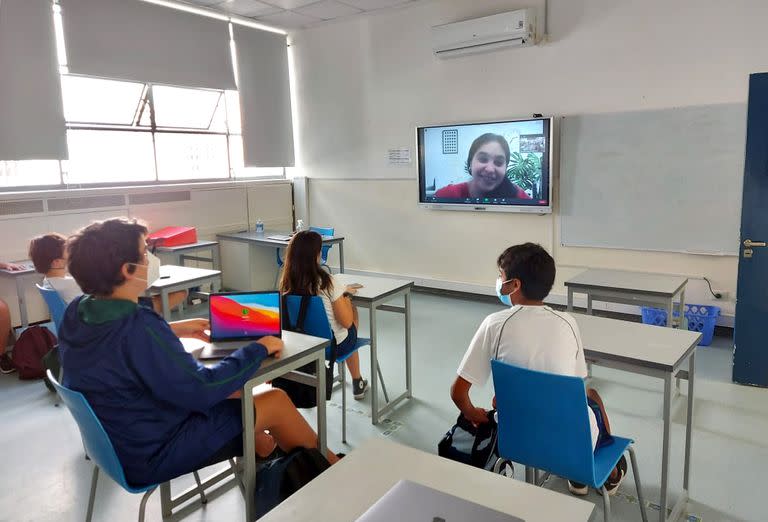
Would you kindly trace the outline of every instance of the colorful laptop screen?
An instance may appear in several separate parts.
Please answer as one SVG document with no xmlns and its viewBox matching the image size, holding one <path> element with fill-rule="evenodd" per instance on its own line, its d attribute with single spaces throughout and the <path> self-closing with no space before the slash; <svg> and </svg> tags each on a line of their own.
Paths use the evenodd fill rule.
<svg viewBox="0 0 768 522">
<path fill-rule="evenodd" d="M 281 332 L 280 307 L 280 297 L 278 292 L 269 292 L 265 293 L 215 294 L 210 296 L 209 304 L 210 310 L 211 336 L 213 340 L 258 338 L 269 335 L 279 336 Z"/>
</svg>

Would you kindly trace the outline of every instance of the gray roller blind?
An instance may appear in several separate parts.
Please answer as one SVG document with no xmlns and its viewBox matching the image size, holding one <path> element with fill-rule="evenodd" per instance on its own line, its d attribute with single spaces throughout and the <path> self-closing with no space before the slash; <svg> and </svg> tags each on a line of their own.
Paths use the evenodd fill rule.
<svg viewBox="0 0 768 522">
<path fill-rule="evenodd" d="M 243 26 L 234 25 L 234 37 L 236 49 L 243 136 L 244 159 L 246 167 L 285 167 L 294 165 L 294 151 L 286 36 Z"/>
<path fill-rule="evenodd" d="M 66 135 L 62 104 L 53 22 L 52 2 L 48 0 L 0 0 L 0 160 L 67 159 Z"/>
<path fill-rule="evenodd" d="M 228 22 L 138 0 L 61 0 L 63 24 L 69 71 L 73 73 L 100 77 L 194 87 L 224 89 L 235 89 L 229 41 Z"/>
</svg>

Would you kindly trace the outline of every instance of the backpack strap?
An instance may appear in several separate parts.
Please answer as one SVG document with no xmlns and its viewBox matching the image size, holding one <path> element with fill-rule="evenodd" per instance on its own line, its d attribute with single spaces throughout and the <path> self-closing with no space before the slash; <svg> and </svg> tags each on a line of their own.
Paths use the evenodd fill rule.
<svg viewBox="0 0 768 522">
<path fill-rule="evenodd" d="M 312 296 L 304 295 L 301 298 L 298 316 L 297 321 L 294 327 L 299 332 L 304 333 L 304 325 L 306 318 L 311 297 Z"/>
</svg>

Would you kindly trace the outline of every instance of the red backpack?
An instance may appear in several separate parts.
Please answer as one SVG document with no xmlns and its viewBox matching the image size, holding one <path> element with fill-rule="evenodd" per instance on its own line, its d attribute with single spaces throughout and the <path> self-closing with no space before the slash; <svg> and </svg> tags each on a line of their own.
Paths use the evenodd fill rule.
<svg viewBox="0 0 768 522">
<path fill-rule="evenodd" d="M 33 326 L 26 329 L 19 337 L 13 346 L 12 357 L 13 362 L 16 368 L 20 379 L 42 379 L 45 375 L 45 370 L 42 359 L 49 351 L 55 347 L 57 343 L 57 339 L 47 328 L 39 326 Z"/>
</svg>

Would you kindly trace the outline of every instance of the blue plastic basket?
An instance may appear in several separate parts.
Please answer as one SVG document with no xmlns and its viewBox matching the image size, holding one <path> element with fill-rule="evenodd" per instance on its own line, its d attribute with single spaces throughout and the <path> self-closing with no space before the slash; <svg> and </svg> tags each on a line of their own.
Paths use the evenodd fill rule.
<svg viewBox="0 0 768 522">
<path fill-rule="evenodd" d="M 721 309 L 716 306 L 697 305 L 692 304 L 690 305 L 685 305 L 685 317 L 687 320 L 689 331 L 695 331 L 703 333 L 699 346 L 708 346 L 711 344 L 717 319 L 721 313 Z M 667 326 L 667 312 L 662 309 L 647 307 L 641 307 L 642 317 L 642 323 L 647 324 L 661 326 Z M 678 318 L 679 312 L 675 311 L 673 316 Z"/>
</svg>

